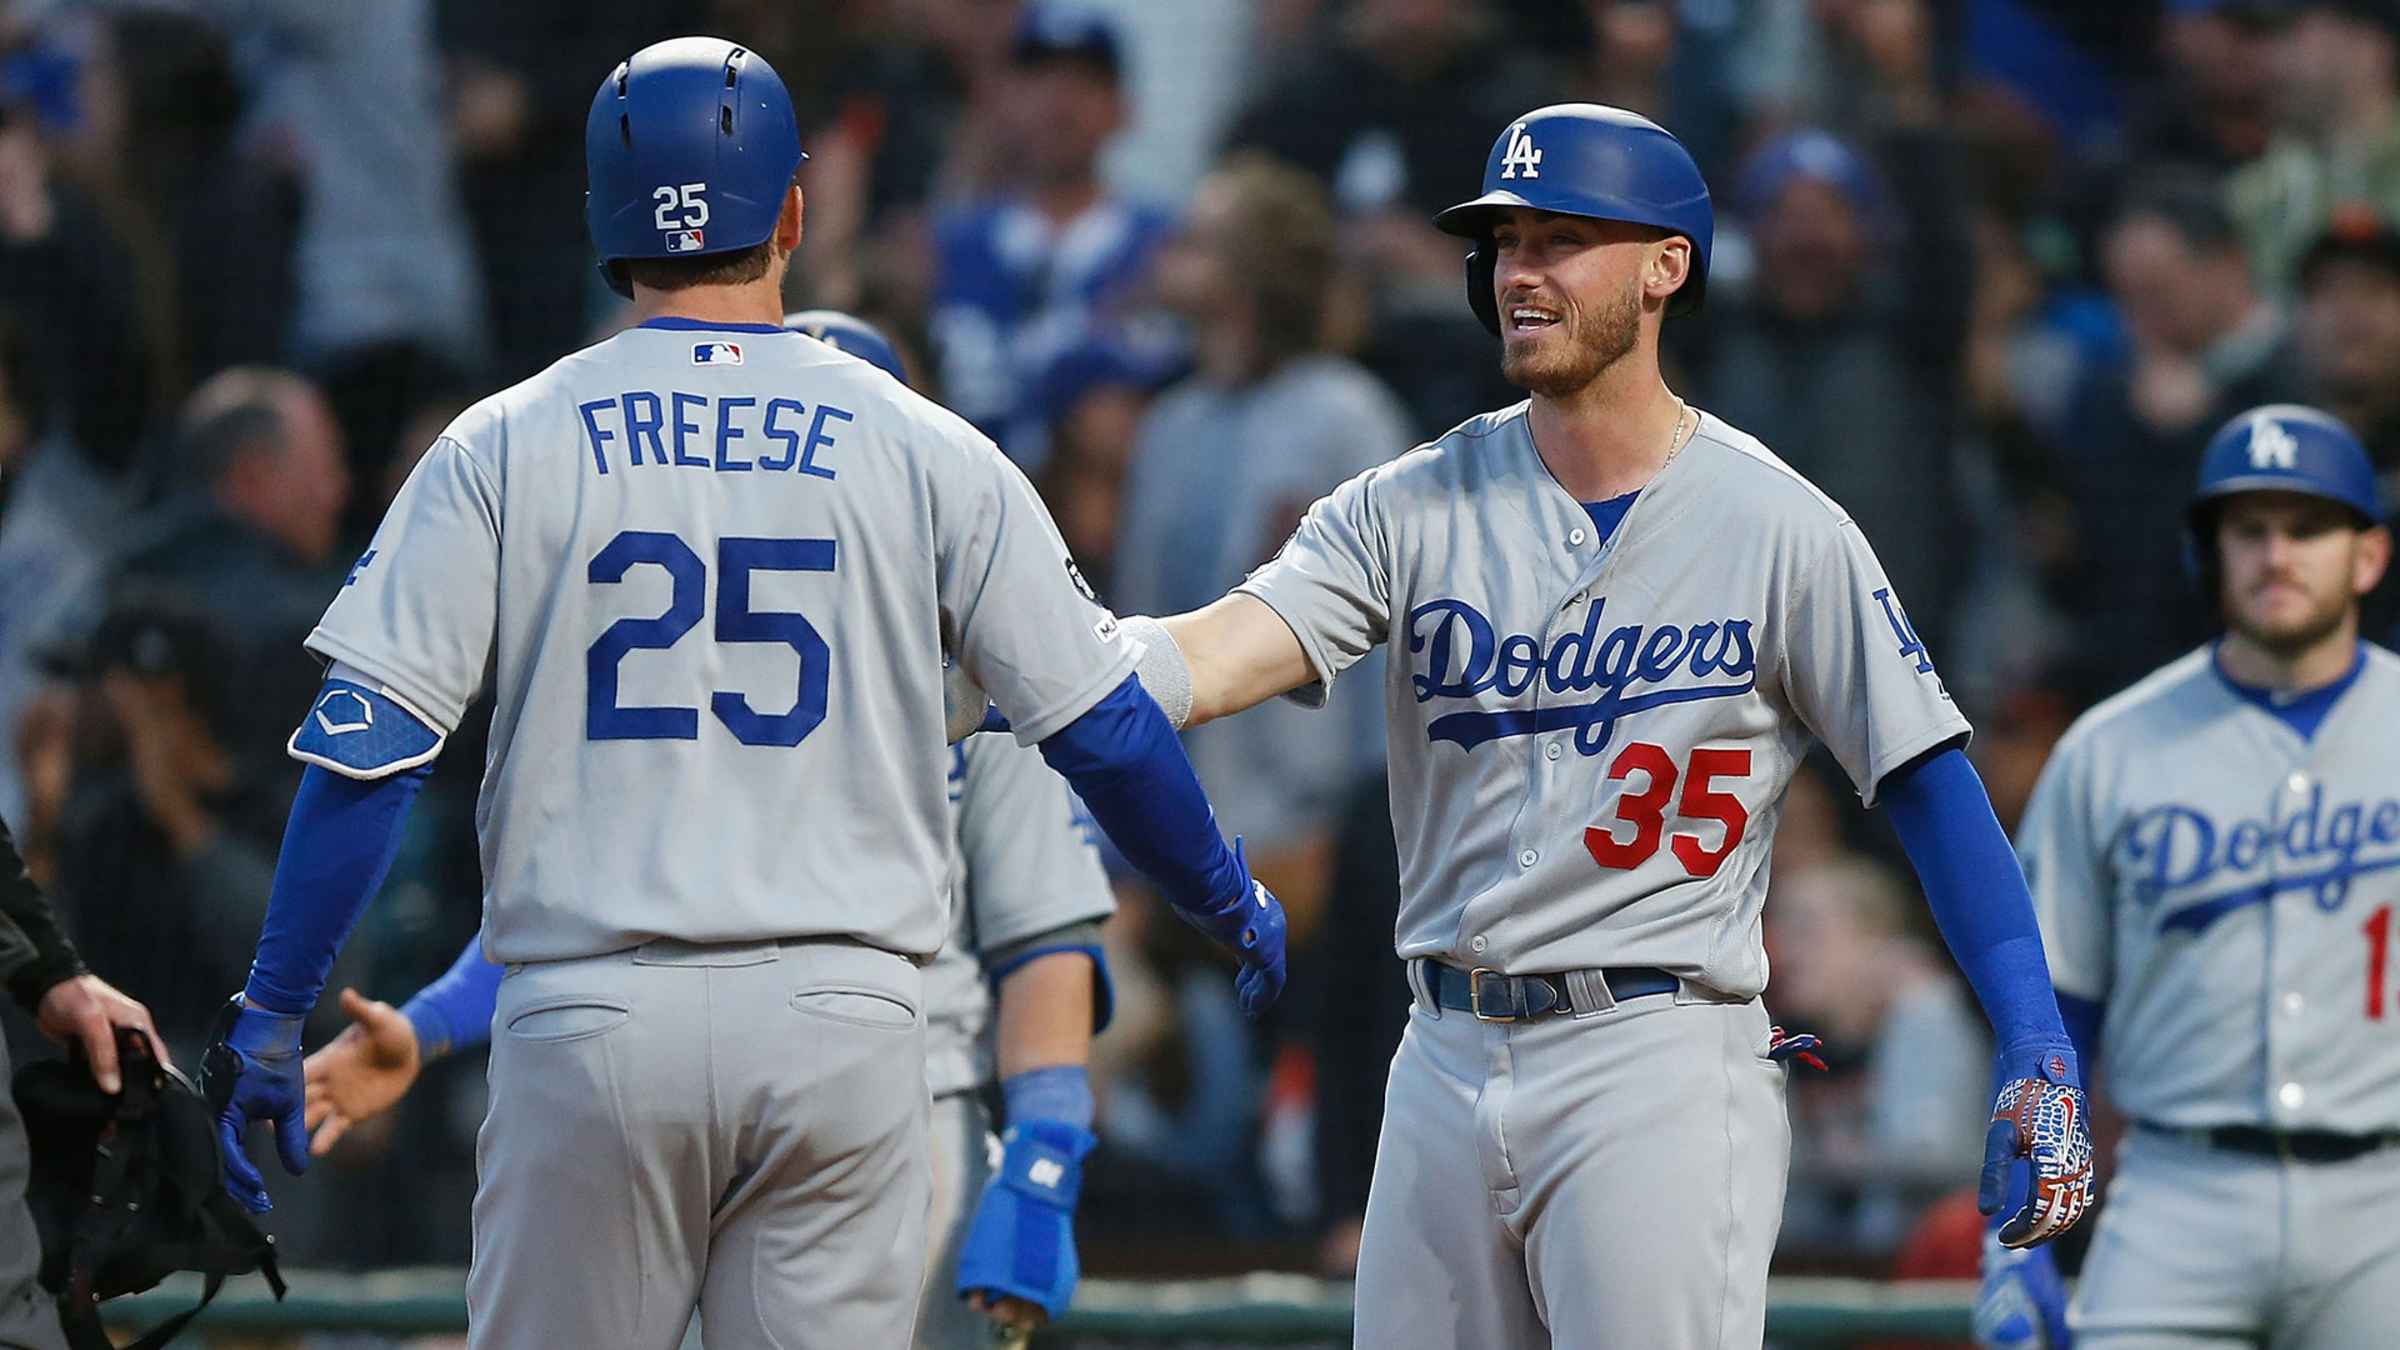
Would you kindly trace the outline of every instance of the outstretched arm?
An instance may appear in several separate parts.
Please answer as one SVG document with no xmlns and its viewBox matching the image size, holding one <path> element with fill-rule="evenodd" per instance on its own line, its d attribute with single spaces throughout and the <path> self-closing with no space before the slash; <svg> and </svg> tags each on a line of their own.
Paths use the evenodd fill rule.
<svg viewBox="0 0 2400 1350">
<path fill-rule="evenodd" d="M 1233 593 L 1201 609 L 1158 621 L 1156 625 L 1186 669 L 1191 692 L 1188 727 L 1241 711 L 1306 684 L 1315 678 L 1300 642 L 1287 623 L 1263 601 L 1245 593 Z M 1146 658 L 1141 670 L 1150 685 L 1151 660 Z"/>
<path fill-rule="evenodd" d="M 341 1006 L 353 1022 L 335 1040 L 308 1056 L 303 1064 L 306 1096 L 304 1123 L 310 1134 L 310 1155 L 323 1157 L 348 1130 L 388 1110 L 411 1088 L 426 1064 L 487 1040 L 504 968 L 483 957 L 480 931 L 464 947 L 447 971 L 397 1009 L 347 988 L 341 992 Z"/>
</svg>

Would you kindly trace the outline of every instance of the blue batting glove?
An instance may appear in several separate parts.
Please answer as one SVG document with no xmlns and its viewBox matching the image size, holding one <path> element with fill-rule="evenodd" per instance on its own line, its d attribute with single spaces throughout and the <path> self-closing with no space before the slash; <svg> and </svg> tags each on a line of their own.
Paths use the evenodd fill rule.
<svg viewBox="0 0 2400 1350">
<path fill-rule="evenodd" d="M 2066 1320 L 2067 1299 L 2064 1284 L 2049 1248 L 2017 1249 L 2001 1245 L 1995 1232 L 1986 1234 L 1982 1264 L 1982 1281 L 1973 1315 L 1973 1333 L 1980 1350 L 2072 1350 L 2073 1339 Z"/>
<path fill-rule="evenodd" d="M 981 1293 L 988 1302 L 1009 1296 L 1040 1306 L 1053 1321 L 1069 1307 L 1080 1271 L 1073 1233 L 1073 1212 L 1079 1195 L 1081 1163 L 1097 1142 L 1091 1132 L 1060 1121 L 1030 1119 L 1012 1124 L 1003 1136 L 1003 1156 L 999 1172 L 987 1185 L 961 1249 L 956 1292 L 962 1300 Z"/>
<path fill-rule="evenodd" d="M 1236 838 L 1233 853 L 1243 884 L 1233 897 L 1210 911 L 1176 908 L 1175 912 L 1187 923 L 1234 951 L 1242 963 L 1237 979 L 1237 1001 L 1245 1014 L 1255 1019 L 1280 996 L 1286 981 L 1286 918 L 1278 900 L 1249 874 L 1241 840 Z"/>
<path fill-rule="evenodd" d="M 2031 1247 L 2050 1240 L 2070 1229 L 2091 1206 L 2094 1157 L 2087 1102 L 2081 1087 L 2071 1046 L 2062 1042 L 2036 1041 L 2005 1046 L 1996 1057 L 2001 1086 L 1987 1133 L 1986 1152 L 1978 1190 L 1978 1209 L 1987 1216 L 1999 1214 L 2005 1203 L 2022 1195 L 2024 1201 L 1999 1226 L 1996 1239 L 2007 1248 Z"/>
<path fill-rule="evenodd" d="M 253 1214 L 273 1208 L 259 1171 L 246 1154 L 241 1138 L 251 1121 L 272 1121 L 283 1169 L 296 1176 L 305 1172 L 308 1162 L 301 1046 L 304 1015 L 287 1015 L 247 1006 L 238 994 L 219 1015 L 214 1040 L 203 1059 L 203 1082 L 215 1115 L 227 1192 Z"/>
</svg>

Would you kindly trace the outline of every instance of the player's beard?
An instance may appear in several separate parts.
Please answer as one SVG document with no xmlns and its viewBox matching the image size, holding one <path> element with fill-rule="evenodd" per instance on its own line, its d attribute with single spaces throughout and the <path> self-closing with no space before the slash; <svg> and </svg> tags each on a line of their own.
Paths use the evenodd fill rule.
<svg viewBox="0 0 2400 1350">
<path fill-rule="evenodd" d="M 1502 366 L 1504 379 L 1527 392 L 1549 398 L 1564 398 L 1582 390 L 1635 348 L 1640 336 L 1641 302 L 1638 281 L 1630 281 L 1624 289 L 1603 306 L 1582 312 L 1568 333 L 1568 343 L 1552 343 L 1537 339 L 1504 344 Z"/>
<path fill-rule="evenodd" d="M 2253 619 L 2241 603 L 2225 604 L 2225 615 L 2228 631 L 2280 661 L 2291 661 L 2344 632 L 2354 601 L 2346 588 L 2335 594 L 2318 597 L 2305 613 L 2293 619 L 2269 622 Z"/>
</svg>

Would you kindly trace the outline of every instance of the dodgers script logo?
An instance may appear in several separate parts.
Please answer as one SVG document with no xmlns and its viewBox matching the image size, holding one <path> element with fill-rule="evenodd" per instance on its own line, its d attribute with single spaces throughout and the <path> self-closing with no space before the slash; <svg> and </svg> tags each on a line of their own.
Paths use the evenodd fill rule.
<svg viewBox="0 0 2400 1350">
<path fill-rule="evenodd" d="M 1550 695 L 1600 691 L 1593 701 L 1519 709 L 1461 711 L 1435 717 L 1426 728 L 1430 742 L 1452 741 L 1468 751 L 1490 740 L 1572 728 L 1579 753 L 1595 757 L 1607 746 L 1619 718 L 1657 706 L 1747 694 L 1755 687 L 1755 653 L 1749 619 L 1728 619 L 1689 626 L 1628 624 L 1601 632 L 1605 600 L 1594 599 L 1582 629 L 1561 635 L 1545 654 L 1534 637 L 1524 634 L 1497 635 L 1490 620 L 1473 605 L 1457 599 L 1438 599 L 1416 607 L 1408 616 L 1408 649 L 1417 659 L 1412 684 L 1418 701 L 1473 698 L 1488 690 L 1513 699 L 1541 681 Z"/>
<path fill-rule="evenodd" d="M 2400 843 L 2400 800 L 2343 803 L 2327 809 L 2321 784 L 2312 789 L 2306 804 L 2284 820 L 2239 820 L 2227 827 L 2201 810 L 2172 802 L 2137 813 L 2120 831 L 2116 849 L 2135 901 L 2146 908 L 2173 900 L 2157 923 L 2161 933 L 2183 930 L 2198 934 L 2226 915 L 2289 891 L 2309 891 L 2319 909 L 2329 913 L 2344 906 L 2354 877 L 2400 867 L 2400 851 L 2361 859 L 2368 846 Z M 2262 870 L 2271 874 L 2261 879 L 2237 880 Z"/>
</svg>

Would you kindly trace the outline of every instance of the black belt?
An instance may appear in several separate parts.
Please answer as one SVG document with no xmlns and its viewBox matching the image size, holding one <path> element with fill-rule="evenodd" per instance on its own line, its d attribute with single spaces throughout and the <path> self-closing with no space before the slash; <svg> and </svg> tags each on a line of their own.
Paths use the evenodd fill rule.
<svg viewBox="0 0 2400 1350">
<path fill-rule="evenodd" d="M 2171 1127 L 2142 1122 L 2145 1128 L 2225 1151 L 2311 1163 L 2329 1163 L 2347 1161 L 2383 1149 L 2400 1146 L 2400 1130 L 2356 1134 L 2319 1130 L 2276 1131 L 2250 1125 L 2230 1125 L 2210 1127 Z"/>
<path fill-rule="evenodd" d="M 1435 960 L 1420 960 L 1434 1002 L 1441 1008 L 1468 1012 L 1481 1021 L 1512 1022 L 1577 1011 L 1565 974 L 1507 975 L 1486 969 L 1462 970 Z M 1613 1002 L 1676 991 L 1682 985 L 1678 977 L 1658 967 L 1606 967 L 1588 972 L 1605 986 Z"/>
</svg>

